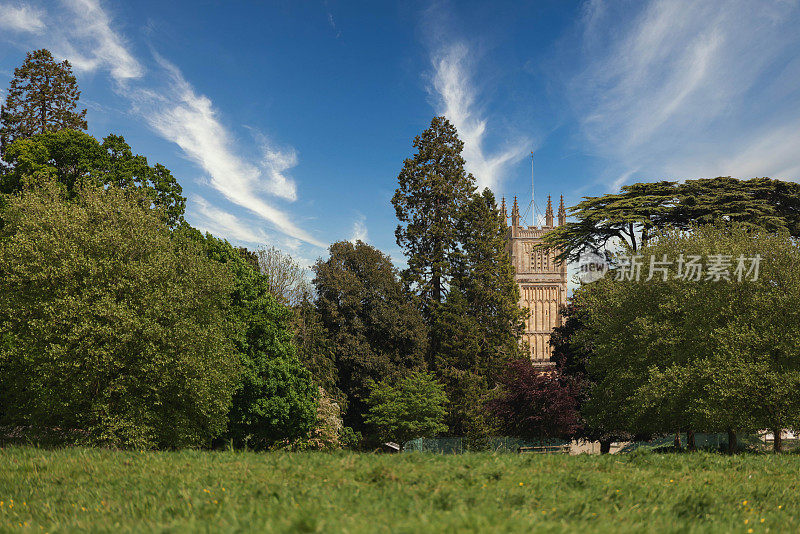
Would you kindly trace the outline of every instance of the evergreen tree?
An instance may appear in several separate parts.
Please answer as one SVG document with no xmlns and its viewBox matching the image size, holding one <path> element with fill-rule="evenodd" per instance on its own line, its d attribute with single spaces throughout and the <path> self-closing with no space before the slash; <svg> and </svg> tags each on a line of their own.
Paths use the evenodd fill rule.
<svg viewBox="0 0 800 534">
<path fill-rule="evenodd" d="M 0 158 L 4 154 L 6 147 L 17 138 L 26 138 L 41 133 L 66 129 L 87 130 L 86 110 L 76 111 L 80 92 L 69 61 L 56 62 L 48 49 L 39 49 L 27 54 L 23 65 L 15 69 L 5 103 L 0 114 Z"/>
<path fill-rule="evenodd" d="M 395 231 L 398 244 L 408 256 L 408 267 L 403 273 L 405 281 L 413 286 L 422 299 L 424 311 L 429 314 L 443 299 L 452 274 L 458 247 L 457 221 L 475 188 L 473 176 L 464 171 L 464 160 L 461 155 L 463 143 L 458 137 L 455 127 L 444 117 L 434 117 L 429 128 L 415 138 L 413 145 L 417 152 L 413 157 L 405 160 L 403 168 L 398 177 L 399 186 L 392 200 L 400 223 Z"/>
<path fill-rule="evenodd" d="M 425 316 L 429 324 L 428 366 L 445 386 L 450 400 L 447 419 L 451 434 L 486 435 L 492 426 L 483 407 L 485 399 L 507 362 L 519 357 L 519 338 L 522 333 L 524 312 L 519 308 L 519 292 L 507 251 L 507 229 L 491 192 L 475 193 L 474 177 L 464 171 L 463 146 L 454 127 L 443 117 L 434 117 L 430 127 L 413 141 L 418 153 L 405 161 L 393 201 L 400 224 L 396 231 L 397 242 L 408 255 L 408 267 L 404 273 L 405 282 L 420 296 Z"/>
<path fill-rule="evenodd" d="M 519 306 L 519 289 L 513 277 L 514 272 L 508 256 L 506 228 L 491 191 L 487 189 L 481 194 L 473 194 L 457 221 L 457 232 L 460 246 L 453 262 L 453 275 L 447 300 L 436 310 L 431 330 L 432 365 L 446 387 L 451 402 L 447 421 L 453 434 L 482 435 L 491 431 L 491 425 L 486 419 L 482 407 L 488 391 L 494 388 L 507 363 L 521 357 L 519 340 L 523 327 L 524 312 Z"/>
<path fill-rule="evenodd" d="M 519 306 L 520 296 L 518 285 L 514 279 L 514 269 L 508 254 L 507 241 L 507 230 L 504 219 L 497 206 L 493 193 L 487 188 L 480 194 L 473 195 L 458 222 L 458 229 L 461 247 L 460 253 L 456 257 L 453 285 L 460 287 L 470 306 L 469 313 L 477 320 L 481 332 L 480 339 L 483 358 L 482 366 L 492 381 L 503 363 L 519 356 L 519 340 L 522 333 L 525 313 Z M 497 361 L 502 354 L 503 362 Z"/>
<path fill-rule="evenodd" d="M 310 293 L 306 292 L 300 301 L 294 308 L 294 343 L 297 348 L 299 360 L 310 371 L 317 386 L 323 389 L 338 405 L 344 411 L 346 407 L 346 397 L 338 385 L 338 371 L 336 366 L 334 345 L 331 341 Z"/>
<path fill-rule="evenodd" d="M 743 180 L 727 177 L 690 180 L 681 183 L 665 181 L 650 183 L 638 183 L 622 187 L 620 193 L 586 198 L 570 210 L 576 220 L 557 227 L 545 236 L 543 246 L 560 249 L 559 259 L 575 262 L 583 251 L 600 251 L 621 245 L 633 251 L 647 245 L 652 235 L 666 228 L 689 229 L 692 225 L 719 222 L 735 222 L 769 231 L 786 230 L 794 237 L 800 236 L 800 184 L 766 178 Z"/>
<path fill-rule="evenodd" d="M 330 257 L 326 260 L 320 259 L 313 268 L 315 275 L 313 281 L 317 295 L 316 306 L 333 348 L 340 388 L 347 397 L 347 408 L 344 418 L 345 424 L 359 431 L 364 429 L 363 421 L 370 382 L 407 375 L 408 371 L 423 369 L 427 338 L 427 330 L 420 312 L 417 299 L 406 291 L 390 258 L 374 248 L 360 241 L 355 244 L 344 241 L 330 245 Z"/>
</svg>

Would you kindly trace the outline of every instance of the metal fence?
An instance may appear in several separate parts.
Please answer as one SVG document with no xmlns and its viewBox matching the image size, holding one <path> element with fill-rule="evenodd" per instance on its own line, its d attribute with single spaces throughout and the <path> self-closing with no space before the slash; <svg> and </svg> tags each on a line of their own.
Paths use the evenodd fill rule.
<svg viewBox="0 0 800 534">
<path fill-rule="evenodd" d="M 457 454 L 473 451 L 483 451 L 517 453 L 521 448 L 548 449 L 552 452 L 559 452 L 557 448 L 570 446 L 571 441 L 554 439 L 530 441 L 507 437 L 499 437 L 480 439 L 473 439 L 462 437 L 442 437 L 440 438 L 419 438 L 406 443 L 403 450 L 440 454 Z M 638 441 L 621 444 L 621 448 L 615 450 L 621 453 L 628 453 L 641 448 L 650 450 L 669 449 L 673 447 L 675 434 L 672 434 L 646 441 Z M 726 450 L 728 441 L 727 433 L 695 433 L 695 444 L 698 449 L 713 450 Z M 771 446 L 771 441 L 768 445 L 762 437 L 755 433 L 737 434 L 737 442 L 739 450 L 764 450 Z M 791 449 L 795 444 L 793 440 L 784 440 L 786 449 Z M 685 433 L 680 435 L 683 449 L 687 444 L 687 437 Z"/>
<path fill-rule="evenodd" d="M 410 451 L 425 452 L 441 454 L 457 454 L 470 451 L 517 452 L 520 447 L 552 447 L 569 445 L 570 441 L 553 439 L 549 440 L 529 441 L 507 437 L 500 437 L 481 439 L 473 439 L 461 437 L 451 437 L 447 438 L 418 438 L 405 444 L 404 451 Z"/>
</svg>

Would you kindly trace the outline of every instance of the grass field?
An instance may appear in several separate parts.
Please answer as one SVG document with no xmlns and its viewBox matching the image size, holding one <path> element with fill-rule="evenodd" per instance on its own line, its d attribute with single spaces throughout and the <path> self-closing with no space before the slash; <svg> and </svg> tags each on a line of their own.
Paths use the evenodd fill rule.
<svg viewBox="0 0 800 534">
<path fill-rule="evenodd" d="M 529 455 L 476 453 L 452 456 L 418 454 L 380 455 L 351 453 L 149 452 L 126 452 L 91 449 L 41 449 L 26 447 L 0 448 L 0 531 L 65 532 L 69 531 L 266 532 L 531 532 L 583 531 L 588 532 L 799 532 L 800 524 L 800 455 L 739 455 L 638 453 L 616 456 Z"/>
</svg>

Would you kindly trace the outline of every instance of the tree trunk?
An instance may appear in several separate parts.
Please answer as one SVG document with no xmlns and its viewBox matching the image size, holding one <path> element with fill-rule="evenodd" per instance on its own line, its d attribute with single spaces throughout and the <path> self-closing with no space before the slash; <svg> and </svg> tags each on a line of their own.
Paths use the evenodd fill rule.
<svg viewBox="0 0 800 534">
<path fill-rule="evenodd" d="M 432 293 L 432 297 L 433 301 L 437 304 L 441 304 L 441 277 L 435 273 L 433 276 L 432 283 L 433 289 Z"/>
<path fill-rule="evenodd" d="M 735 431 L 729 428 L 727 432 L 728 436 L 728 454 L 732 454 L 736 452 L 737 446 L 737 439 Z"/>
<path fill-rule="evenodd" d="M 46 98 L 40 102 L 41 108 L 40 117 L 41 123 L 41 131 L 38 133 L 45 133 L 47 130 L 46 126 L 47 120 L 46 110 L 47 102 Z M 45 87 L 49 86 L 49 76 L 45 74 Z"/>
<path fill-rule="evenodd" d="M 773 432 L 774 439 L 773 444 L 773 450 L 776 454 L 782 452 L 782 429 L 774 429 Z"/>
<path fill-rule="evenodd" d="M 687 450 L 691 452 L 693 452 L 697 450 L 696 444 L 695 441 L 695 435 L 694 431 L 690 430 L 687 430 Z"/>
<path fill-rule="evenodd" d="M 609 440 L 600 440 L 600 454 L 608 454 L 610 453 L 610 449 L 612 442 Z"/>
<path fill-rule="evenodd" d="M 681 439 L 680 433 L 679 432 L 675 434 L 674 441 L 674 446 L 675 450 L 679 452 L 682 448 Z"/>
</svg>

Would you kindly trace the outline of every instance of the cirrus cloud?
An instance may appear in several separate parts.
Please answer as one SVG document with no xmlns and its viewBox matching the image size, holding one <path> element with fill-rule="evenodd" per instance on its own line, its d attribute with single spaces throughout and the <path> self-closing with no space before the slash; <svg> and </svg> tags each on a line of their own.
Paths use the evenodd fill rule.
<svg viewBox="0 0 800 534">
<path fill-rule="evenodd" d="M 583 44 L 576 68 L 566 72 L 568 100 L 576 112 L 582 133 L 595 154 L 609 161 L 601 180 L 614 189 L 630 180 L 730 175 L 740 177 L 762 176 L 798 180 L 800 172 L 800 91 L 796 82 L 800 73 L 800 41 L 795 30 L 800 22 L 799 2 L 779 0 L 733 0 L 726 2 L 700 2 L 692 0 L 652 0 L 634 5 L 626 2 L 594 1 L 584 3 L 582 18 L 577 29 L 577 40 Z M 558 58 L 559 69 L 576 63 L 566 58 Z M 575 54 L 571 35 L 565 48 Z"/>
<path fill-rule="evenodd" d="M 45 25 L 42 19 L 44 13 L 40 10 L 24 5 L 0 4 L 0 28 L 7 31 L 20 32 L 40 33 L 44 31 Z"/>
<path fill-rule="evenodd" d="M 474 175 L 479 188 L 488 187 L 494 189 L 499 185 L 512 165 L 517 163 L 525 157 L 531 143 L 529 139 L 517 137 L 508 139 L 500 150 L 490 153 L 484 147 L 487 136 L 487 119 L 483 116 L 478 100 L 479 93 L 472 79 L 471 51 L 464 42 L 456 42 L 441 46 L 430 56 L 433 70 L 430 91 L 436 98 L 436 112 L 445 116 L 456 128 L 460 138 L 464 143 L 463 155 L 467 171 Z"/>
</svg>

